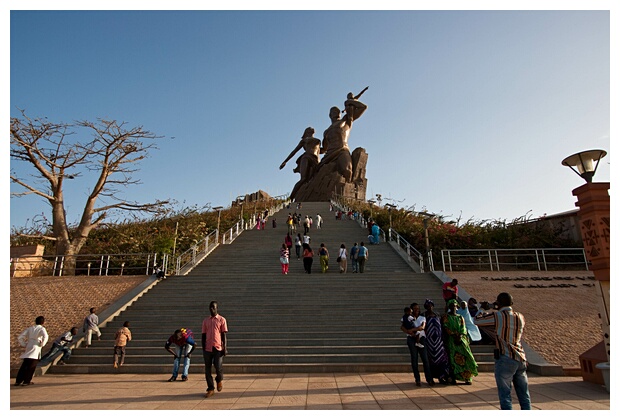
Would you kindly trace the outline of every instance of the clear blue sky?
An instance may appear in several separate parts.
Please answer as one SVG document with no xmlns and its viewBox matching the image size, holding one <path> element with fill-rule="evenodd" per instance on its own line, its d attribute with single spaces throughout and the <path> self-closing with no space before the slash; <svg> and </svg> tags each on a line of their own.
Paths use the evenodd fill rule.
<svg viewBox="0 0 620 420">
<path fill-rule="evenodd" d="M 293 158 L 283 170 L 277 169 L 309 125 L 315 128 L 318 138 L 329 124 L 328 112 L 331 106 L 342 106 L 348 92 L 370 87 L 361 99 L 369 108 L 353 127 L 349 141 L 351 149 L 364 146 L 368 154 L 368 199 L 378 193 L 403 207 L 412 206 L 452 218 L 509 220 L 530 213 L 533 217 L 575 209 L 572 190 L 584 182 L 559 162 L 569 155 L 586 149 L 610 149 L 610 103 L 616 102 L 610 91 L 610 56 L 610 2 L 601 1 L 602 10 L 562 10 L 300 11 L 110 11 L 6 10 L 4 22 L 10 22 L 10 116 L 19 116 L 17 108 L 24 108 L 29 116 L 64 122 L 101 117 L 120 120 L 165 136 L 137 174 L 144 184 L 124 191 L 125 196 L 143 202 L 171 198 L 188 205 L 228 206 L 236 196 L 262 189 L 274 196 L 290 192 L 297 179 Z M 38 197 L 10 198 L 10 224 L 21 226 L 36 213 L 49 214 L 49 205 Z M 91 181 L 84 178 L 66 190 L 68 221 L 77 222 Z M 596 181 L 610 181 L 610 152 L 598 169 Z M 543 9 L 554 9 L 550 2 L 538 2 Z"/>
</svg>

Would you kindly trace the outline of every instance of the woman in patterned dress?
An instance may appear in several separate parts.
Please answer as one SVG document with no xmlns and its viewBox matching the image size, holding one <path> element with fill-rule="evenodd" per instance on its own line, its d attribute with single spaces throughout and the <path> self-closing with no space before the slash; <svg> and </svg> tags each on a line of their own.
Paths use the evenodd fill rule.
<svg viewBox="0 0 620 420">
<path fill-rule="evenodd" d="M 428 299 L 424 303 L 426 322 L 425 330 L 426 338 L 426 345 L 432 378 L 438 378 L 440 383 L 447 384 L 449 376 L 449 360 L 444 345 L 442 334 L 443 333 L 439 315 L 434 312 L 434 304 L 432 300 Z"/>
<path fill-rule="evenodd" d="M 451 369 L 451 384 L 456 384 L 456 380 L 464 381 L 466 385 L 471 385 L 473 377 L 478 375 L 477 364 L 471 351 L 469 344 L 469 340 L 464 318 L 456 312 L 458 307 L 458 302 L 454 299 L 450 299 L 447 304 L 448 312 L 442 316 L 442 325 L 447 338 L 445 342 L 449 357 Z"/>
</svg>

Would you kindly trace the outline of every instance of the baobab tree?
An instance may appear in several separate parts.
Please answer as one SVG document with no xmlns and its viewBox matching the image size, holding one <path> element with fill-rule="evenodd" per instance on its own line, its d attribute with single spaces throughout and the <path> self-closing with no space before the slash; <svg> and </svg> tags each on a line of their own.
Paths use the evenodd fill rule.
<svg viewBox="0 0 620 420">
<path fill-rule="evenodd" d="M 40 236 L 40 238 L 54 241 L 56 255 L 65 255 L 64 272 L 72 273 L 75 268 L 75 258 L 85 243 L 90 232 L 104 221 L 113 210 L 154 213 L 164 210 L 169 201 L 159 201 L 143 204 L 119 198 L 120 188 L 141 183 L 131 176 L 138 170 L 138 162 L 146 158 L 150 149 L 156 148 L 152 140 L 160 137 L 140 127 L 127 128 L 126 123 L 113 120 L 99 119 L 95 122 L 81 121 L 70 123 L 53 123 L 44 118 L 29 118 L 22 109 L 20 118 L 12 117 L 10 127 L 10 159 L 30 163 L 35 170 L 32 174 L 17 174 L 12 168 L 10 177 L 12 183 L 19 186 L 19 190 L 10 194 L 17 197 L 34 194 L 43 198 L 50 204 L 52 217 L 51 235 Z M 65 207 L 64 181 L 87 175 L 94 182 L 88 192 L 79 222 L 75 227 L 68 225 Z M 97 207 L 98 200 L 103 203 Z"/>
</svg>

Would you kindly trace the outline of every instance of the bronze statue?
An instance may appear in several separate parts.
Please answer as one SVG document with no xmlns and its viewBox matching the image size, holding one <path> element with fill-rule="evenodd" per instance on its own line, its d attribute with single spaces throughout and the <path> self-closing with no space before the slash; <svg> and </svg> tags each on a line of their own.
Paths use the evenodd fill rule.
<svg viewBox="0 0 620 420">
<path fill-rule="evenodd" d="M 304 132 L 302 138 L 294 150 L 289 155 L 279 167 L 280 170 L 284 168 L 286 164 L 299 150 L 303 148 L 304 152 L 296 161 L 297 167 L 292 171 L 299 173 L 301 178 L 295 185 L 290 195 L 291 198 L 294 198 L 296 193 L 302 185 L 306 183 L 314 174 L 319 164 L 319 155 L 321 151 L 320 145 L 321 141 L 313 136 L 315 131 L 312 127 L 308 127 Z"/>
<path fill-rule="evenodd" d="M 341 119 L 341 110 L 337 107 L 332 107 L 329 114 L 332 124 L 324 131 L 322 145 L 320 140 L 314 137 L 314 128 L 308 127 L 305 131 L 300 142 L 279 167 L 283 169 L 286 164 L 302 147 L 305 151 L 297 160 L 297 166 L 293 171 L 300 173 L 301 178 L 295 185 L 289 197 L 296 201 L 329 201 L 334 194 L 357 199 L 365 196 L 366 186 L 365 169 L 368 155 L 363 148 L 357 148 L 352 155 L 349 150 L 348 140 L 353 121 L 359 118 L 366 111 L 367 106 L 359 101 L 360 96 L 369 88 L 365 87 L 358 95 L 348 94 L 345 102 L 344 115 Z M 323 158 L 319 161 L 320 154 L 324 154 Z"/>
<path fill-rule="evenodd" d="M 341 120 L 340 115 L 340 109 L 335 106 L 330 109 L 329 117 L 332 123 L 324 132 L 321 153 L 326 153 L 318 166 L 320 167 L 336 160 L 338 173 L 344 177 L 347 183 L 351 181 L 353 168 L 351 156 L 348 145 L 348 139 L 353 121 L 357 119 L 364 113 L 367 108 L 365 104 L 359 102 L 358 98 L 364 93 L 367 88 L 354 97 L 350 92 L 345 103 L 345 114 Z"/>
</svg>

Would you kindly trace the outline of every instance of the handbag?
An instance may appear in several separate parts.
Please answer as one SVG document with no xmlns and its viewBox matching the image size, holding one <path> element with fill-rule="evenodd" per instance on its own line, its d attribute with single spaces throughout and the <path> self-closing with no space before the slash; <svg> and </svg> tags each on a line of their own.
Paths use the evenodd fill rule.
<svg viewBox="0 0 620 420">
<path fill-rule="evenodd" d="M 280 262 L 283 264 L 288 264 L 289 262 L 288 258 L 282 257 L 280 257 Z"/>
<path fill-rule="evenodd" d="M 341 262 L 341 257 L 339 257 L 341 256 L 337 257 L 336 261 L 339 262 Z"/>
</svg>

